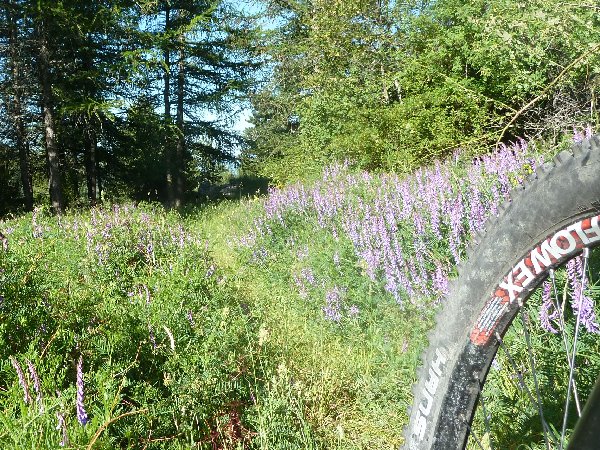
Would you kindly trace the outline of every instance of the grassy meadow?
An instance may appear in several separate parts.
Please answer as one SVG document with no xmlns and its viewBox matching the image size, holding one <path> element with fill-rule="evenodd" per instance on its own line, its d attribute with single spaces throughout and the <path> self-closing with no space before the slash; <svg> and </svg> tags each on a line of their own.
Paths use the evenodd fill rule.
<svg viewBox="0 0 600 450">
<path fill-rule="evenodd" d="M 400 447 L 416 369 L 436 312 L 469 240 L 516 187 L 557 149 L 520 142 L 474 159 L 465 150 L 405 177 L 356 171 L 348 165 L 331 165 L 316 182 L 271 189 L 267 196 L 228 201 L 174 213 L 152 204 L 107 205 L 54 217 L 41 207 L 31 214 L 0 220 L 0 231 L 7 237 L 0 249 L 0 447 L 7 449 L 69 448 L 204 449 L 391 449 Z"/>
</svg>

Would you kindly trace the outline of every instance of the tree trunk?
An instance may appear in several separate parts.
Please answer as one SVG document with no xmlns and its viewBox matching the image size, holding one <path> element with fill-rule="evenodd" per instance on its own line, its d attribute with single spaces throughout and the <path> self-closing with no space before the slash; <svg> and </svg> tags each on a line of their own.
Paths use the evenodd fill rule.
<svg viewBox="0 0 600 450">
<path fill-rule="evenodd" d="M 90 206 L 96 205 L 97 201 L 97 135 L 96 133 L 97 117 L 96 113 L 81 113 L 80 120 L 83 125 L 84 155 L 84 160 L 87 194 Z M 90 50 L 83 52 L 84 71 L 92 73 L 94 66 L 93 54 Z M 86 89 L 86 96 L 93 96 L 93 89 Z"/>
<path fill-rule="evenodd" d="M 85 166 L 86 174 L 87 194 L 90 205 L 93 206 L 97 203 L 97 167 L 96 157 L 97 149 L 97 138 L 96 133 L 91 123 L 88 122 L 86 129 L 84 138 L 85 140 Z"/>
<path fill-rule="evenodd" d="M 12 102 L 9 101 L 10 114 L 14 120 L 16 141 L 19 157 L 21 181 L 24 199 L 25 209 L 27 212 L 33 210 L 33 191 L 30 172 L 29 159 L 29 147 L 23 117 L 22 98 L 23 82 L 20 63 L 18 45 L 18 33 L 16 20 L 12 6 L 12 1 L 6 10 L 8 27 L 9 49 L 9 61 L 11 76 L 12 90 Z"/>
<path fill-rule="evenodd" d="M 29 142 L 26 141 L 22 118 L 19 121 L 17 135 L 17 143 L 19 150 L 19 154 L 21 178 L 24 196 L 25 210 L 28 211 L 32 211 L 34 202 L 32 181 L 30 172 L 29 157 Z"/>
<path fill-rule="evenodd" d="M 77 160 L 78 152 L 75 147 L 71 149 L 71 157 L 74 162 L 70 165 L 64 162 L 66 159 L 66 155 L 63 153 L 63 167 L 67 167 L 69 177 L 66 177 L 71 183 L 72 190 L 75 201 L 80 201 L 80 180 L 79 173 L 77 165 Z"/>
<path fill-rule="evenodd" d="M 164 156 L 166 171 L 166 179 L 167 201 L 168 206 L 173 207 L 175 200 L 175 193 L 173 179 L 173 174 L 175 163 L 173 159 L 171 132 L 171 113 L 170 90 L 170 43 L 167 37 L 171 27 L 170 16 L 170 8 L 167 3 L 165 11 L 165 24 L 164 61 L 165 65 L 164 72 L 164 89 L 163 93 L 164 99 L 164 114 L 166 131 L 165 132 L 165 141 Z"/>
<path fill-rule="evenodd" d="M 41 16 L 42 12 L 39 10 L 37 29 L 39 50 L 38 57 L 39 79 L 41 87 L 41 104 L 45 142 L 49 175 L 49 190 L 52 207 L 57 214 L 62 214 L 65 207 L 61 177 L 61 171 L 57 147 L 54 114 L 52 106 L 51 86 L 49 70 L 49 64 L 50 58 L 44 20 Z"/>
<path fill-rule="evenodd" d="M 184 100 L 185 78 L 185 58 L 184 37 L 183 32 L 179 38 L 179 55 L 178 68 L 177 91 L 177 115 L 176 122 L 178 137 L 176 152 L 176 188 L 175 207 L 178 208 L 182 205 L 184 193 L 185 144 L 184 121 Z"/>
<path fill-rule="evenodd" d="M 383 103 L 387 105 L 388 104 L 390 103 L 390 98 L 388 90 L 386 78 L 385 69 L 383 64 L 380 64 L 380 69 L 382 84 L 382 97 Z"/>
</svg>

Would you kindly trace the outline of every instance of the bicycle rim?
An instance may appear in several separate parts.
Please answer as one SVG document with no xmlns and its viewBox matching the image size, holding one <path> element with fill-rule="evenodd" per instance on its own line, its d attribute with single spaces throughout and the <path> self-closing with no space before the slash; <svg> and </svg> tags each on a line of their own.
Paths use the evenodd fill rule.
<svg viewBox="0 0 600 450">
<path fill-rule="evenodd" d="M 576 391 L 580 409 L 596 376 L 586 375 L 579 382 L 568 382 L 570 376 L 580 380 L 583 372 L 596 373 L 596 368 L 588 353 L 597 353 L 595 334 L 587 332 L 583 319 L 594 322 L 588 316 L 576 317 L 577 307 L 574 297 L 589 296 L 595 289 L 597 251 L 590 252 L 600 241 L 600 182 L 600 140 L 593 138 L 574 147 L 573 153 L 563 152 L 555 160 L 555 165 L 545 167 L 525 189 L 513 194 L 513 199 L 478 241 L 465 264 L 459 270 L 459 275 L 433 332 L 414 391 L 415 399 L 407 432 L 407 449 L 517 448 L 519 437 L 525 437 L 520 448 L 558 448 L 565 443 L 575 420 L 571 413 L 576 404 L 573 392 L 562 392 L 562 399 L 570 398 L 569 404 L 563 404 L 569 412 L 566 421 L 551 406 L 549 414 L 544 412 L 550 398 L 554 402 L 562 383 L 565 390 Z M 559 309 L 566 314 L 547 319 L 563 333 L 540 332 L 539 319 L 545 280 L 549 280 L 557 310 L 546 304 L 545 308 L 551 315 Z M 580 280 L 581 293 L 559 284 L 566 278 L 562 266 L 575 264 L 582 254 L 585 261 Z M 551 353 L 558 347 L 587 351 L 586 356 L 566 357 Z M 566 383 L 559 380 L 564 367 L 575 374 L 566 376 Z M 548 358 L 560 361 L 560 370 L 553 370 Z M 567 344 L 559 346 L 549 340 L 563 341 L 566 335 Z M 554 415 L 560 416 L 555 426 Z"/>
</svg>

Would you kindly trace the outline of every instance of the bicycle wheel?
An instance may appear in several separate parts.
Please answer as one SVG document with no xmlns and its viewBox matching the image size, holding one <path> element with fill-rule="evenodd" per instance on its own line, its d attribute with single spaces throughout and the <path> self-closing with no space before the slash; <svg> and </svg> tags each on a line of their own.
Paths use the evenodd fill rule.
<svg viewBox="0 0 600 450">
<path fill-rule="evenodd" d="M 556 156 L 553 164 L 544 165 L 522 188 L 512 194 L 511 199 L 472 245 L 467 261 L 459 269 L 459 277 L 453 284 L 430 338 L 414 391 L 415 399 L 411 409 L 405 447 L 410 450 L 446 450 L 470 448 L 564 448 L 579 412 L 595 380 L 600 365 L 594 318 L 589 302 L 590 290 L 596 290 L 591 274 L 598 278 L 598 251 L 591 250 L 600 243 L 600 139 L 595 136 Z M 573 353 L 574 348 L 586 350 L 583 355 Z M 490 411 L 499 413 L 501 417 L 490 415 Z M 538 316 L 546 322 L 539 326 Z"/>
</svg>

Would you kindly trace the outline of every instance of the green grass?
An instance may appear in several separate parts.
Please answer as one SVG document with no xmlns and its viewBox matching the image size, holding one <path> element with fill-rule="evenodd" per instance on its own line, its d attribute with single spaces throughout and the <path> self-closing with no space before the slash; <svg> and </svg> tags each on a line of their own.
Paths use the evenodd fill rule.
<svg viewBox="0 0 600 450">
<path fill-rule="evenodd" d="M 303 265 L 285 245 L 286 237 L 279 236 L 272 244 L 272 254 L 259 264 L 248 265 L 248 255 L 240 255 L 233 237 L 247 233 L 254 215 L 261 213 L 255 199 L 240 203 L 219 204 L 202 211 L 198 224 L 214 247 L 212 255 L 229 276 L 238 293 L 251 306 L 251 312 L 260 323 L 265 348 L 269 355 L 269 376 L 263 400 L 257 406 L 258 448 L 294 448 L 385 449 L 398 448 L 402 441 L 402 430 L 407 421 L 406 410 L 412 400 L 411 389 L 419 356 L 425 343 L 424 334 L 431 325 L 431 315 L 427 310 L 412 308 L 401 309 L 391 297 L 382 295 L 380 288 L 367 281 L 351 251 L 346 247 L 346 258 L 342 257 L 342 273 L 328 274 L 353 286 L 354 303 L 360 304 L 359 318 L 338 325 L 324 320 L 318 298 L 320 289 L 316 288 L 309 298 L 302 298 L 293 286 L 292 274 L 300 272 Z M 328 272 L 337 272 L 330 260 L 337 246 L 326 231 L 315 232 L 315 227 L 299 224 L 288 232 L 293 234 L 296 246 L 308 246 L 307 266 L 316 267 L 315 273 L 318 278 L 326 278 Z"/>
<path fill-rule="evenodd" d="M 0 251 L 0 448 L 61 448 L 62 431 L 57 429 L 57 412 L 64 414 L 69 448 L 220 449 L 396 449 L 402 444 L 415 374 L 437 304 L 435 295 L 395 295 L 386 285 L 381 268 L 370 278 L 368 262 L 358 254 L 350 237 L 341 232 L 348 208 L 376 202 L 379 193 L 393 185 L 391 177 L 343 172 L 335 176 L 350 177 L 344 206 L 324 224 L 313 208 L 284 210 L 284 217 L 266 219 L 264 199 L 229 200 L 176 214 L 155 205 L 108 207 L 53 217 L 43 211 L 0 221 L 0 230 L 8 236 L 8 251 Z M 413 218 L 399 221 L 395 236 L 409 260 L 416 257 L 418 238 L 425 244 L 424 271 L 441 267 L 450 275 L 454 268 L 447 237 L 451 227 L 442 219 L 440 240 L 429 227 L 416 239 Z M 26 405 L 10 356 L 24 368 L 29 358 L 41 378 L 43 412 L 35 401 Z M 76 362 L 80 355 L 84 357 L 85 406 L 91 422 L 81 426 L 76 417 Z M 469 171 L 470 160 L 454 164 L 449 170 L 454 194 L 466 202 L 469 194 L 461 181 Z M 510 184 L 532 169 L 526 164 L 510 175 Z M 497 178 L 483 177 L 480 185 L 489 190 Z M 421 204 L 414 213 L 428 219 L 430 214 Z M 335 177 L 320 186 L 324 189 L 337 186 Z M 464 232 L 458 249 L 462 252 L 469 233 Z M 493 196 L 486 189 L 481 197 L 488 203 Z M 26 375 L 31 393 L 34 389 L 32 375 Z M 249 238 L 258 228 L 271 230 Z M 334 304 L 335 318 L 326 310 Z"/>
<path fill-rule="evenodd" d="M 297 241 L 310 245 L 310 261 L 317 269 L 316 277 L 337 277 L 353 288 L 346 295 L 354 295 L 361 314 L 338 325 L 324 319 L 320 303 L 302 298 L 290 286 L 292 273 L 302 269 L 291 253 L 275 246 L 268 260 L 250 266 L 247 251 L 237 243 L 261 208 L 257 200 L 223 203 L 180 216 L 152 206 L 73 212 L 58 219 L 42 211 L 1 222 L 0 227 L 8 237 L 8 251 L 0 251 L 0 342 L 0 412 L 2 448 L 61 448 L 62 431 L 57 429 L 57 411 L 66 417 L 67 448 L 213 448 L 308 449 L 397 448 L 401 442 L 415 369 L 431 317 L 425 310 L 400 309 L 392 298 L 382 301 L 380 287 L 365 281 L 360 266 L 348 251 L 342 258 L 342 271 L 328 267 L 332 249 L 327 232 L 314 233 L 298 223 Z M 24 369 L 31 394 L 35 398 L 32 375 L 27 374 L 26 359 L 31 361 L 40 377 L 43 412 L 35 400 L 27 405 L 10 359 L 13 355 Z M 75 364 L 80 353 L 84 359 L 85 407 L 91 421 L 84 426 L 76 420 L 76 383 Z"/>
</svg>

